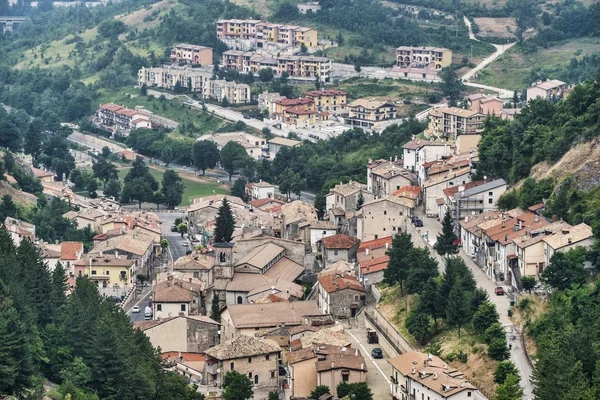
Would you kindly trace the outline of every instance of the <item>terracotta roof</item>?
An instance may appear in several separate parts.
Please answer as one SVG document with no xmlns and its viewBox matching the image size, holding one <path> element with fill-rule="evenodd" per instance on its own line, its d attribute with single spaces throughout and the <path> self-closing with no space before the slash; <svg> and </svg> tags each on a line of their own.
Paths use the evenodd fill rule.
<svg viewBox="0 0 600 400">
<path fill-rule="evenodd" d="M 290 352 L 286 353 L 286 357 L 288 364 L 293 364 L 310 359 L 316 358 L 316 354 L 313 348 L 309 347 L 310 348 L 305 348 Z"/>
<path fill-rule="evenodd" d="M 254 207 L 259 208 L 265 205 L 270 204 L 284 205 L 286 203 L 280 200 L 268 198 L 264 198 L 266 199 L 262 199 L 251 201 L 250 204 Z"/>
<path fill-rule="evenodd" d="M 285 99 L 276 100 L 275 103 L 278 104 L 285 106 L 297 106 L 311 104 L 314 102 L 311 98 L 301 98 L 289 99 L 285 98 Z"/>
<path fill-rule="evenodd" d="M 372 249 L 384 248 L 391 247 L 393 240 L 393 236 L 386 236 L 388 237 L 384 237 L 368 241 L 361 242 L 361 243 L 358 249 L 359 252 L 362 251 L 364 252 L 367 249 L 374 250 Z M 387 247 L 386 246 L 387 243 Z"/>
<path fill-rule="evenodd" d="M 185 361 L 192 361 L 190 362 L 199 361 L 206 361 L 206 355 L 202 353 L 179 352 L 177 351 L 168 351 L 170 352 L 165 352 L 161 354 L 162 360 Z"/>
<path fill-rule="evenodd" d="M 333 293 L 342 290 L 349 289 L 361 291 L 365 291 L 363 285 L 353 276 L 343 276 L 336 274 L 326 274 L 318 277 L 318 281 L 319 283 L 327 293 Z"/>
<path fill-rule="evenodd" d="M 554 79 L 552 80 L 548 80 L 537 84 L 532 87 L 537 87 L 545 90 L 549 90 L 565 85 L 565 82 L 563 82 L 559 80 Z"/>
<path fill-rule="evenodd" d="M 367 371 L 366 363 L 359 350 L 357 349 L 346 349 L 345 351 L 341 351 L 336 354 L 328 354 L 326 360 L 316 362 L 316 366 L 317 372 L 327 371 L 337 369 L 347 369 L 363 371 Z"/>
<path fill-rule="evenodd" d="M 282 324 L 289 325 L 299 325 L 303 323 L 303 317 L 307 315 L 314 315 L 319 313 L 319 309 L 316 301 L 299 301 L 295 302 L 285 302 L 265 304 L 242 304 L 228 305 L 227 308 L 230 314 L 232 322 L 235 328 L 262 327 L 266 327 L 277 326 Z"/>
<path fill-rule="evenodd" d="M 443 189 L 443 193 L 448 197 L 454 197 L 454 194 L 458 192 L 459 188 L 462 186 L 464 190 L 479 186 L 492 181 L 492 179 L 488 179 L 487 181 L 485 180 L 480 180 L 476 181 L 468 182 L 462 185 L 453 186 L 445 189 Z"/>
<path fill-rule="evenodd" d="M 31 169 L 33 173 L 36 178 L 40 178 L 52 176 L 52 178 L 55 174 L 49 171 L 45 171 L 34 167 L 31 167 Z"/>
<path fill-rule="evenodd" d="M 416 150 L 421 148 L 425 146 L 440 146 L 447 145 L 447 143 L 438 142 L 426 140 L 419 139 L 415 139 L 408 142 L 403 145 L 403 149 L 410 150 Z"/>
<path fill-rule="evenodd" d="M 385 255 L 371 260 L 365 260 L 360 262 L 361 269 L 361 273 L 364 275 L 381 271 L 386 269 L 388 265 L 389 261 L 389 256 Z"/>
<path fill-rule="evenodd" d="M 165 302 L 166 303 L 172 302 L 177 303 L 189 303 L 193 300 L 194 294 L 189 290 L 179 285 L 180 282 L 172 282 L 164 281 L 157 284 L 153 286 L 153 296 L 152 298 L 154 302 L 159 303 Z"/>
<path fill-rule="evenodd" d="M 422 190 L 421 186 L 404 186 L 399 189 L 393 192 L 392 191 L 392 196 L 403 197 L 412 198 L 410 199 L 415 199 L 421 194 Z"/>
<path fill-rule="evenodd" d="M 83 252 L 83 242 L 61 242 L 61 260 L 78 260 L 78 253 L 81 255 Z"/>
<path fill-rule="evenodd" d="M 192 253 L 192 254 L 178 258 L 173 264 L 173 270 L 208 270 L 213 268 L 214 264 L 214 258 L 212 255 L 208 255 L 197 253 Z"/>
<path fill-rule="evenodd" d="M 358 244 L 359 244 L 360 240 L 354 237 L 349 236 L 345 234 L 336 234 L 322 239 L 322 242 L 325 248 L 332 249 L 349 249 Z"/>
<path fill-rule="evenodd" d="M 336 89 L 320 89 L 322 90 L 317 90 L 309 91 L 304 93 L 305 96 L 314 97 L 323 96 L 344 95 L 348 95 L 348 93 L 344 91 Z"/>
<path fill-rule="evenodd" d="M 213 358 L 220 360 L 227 360 L 260 355 L 264 355 L 274 353 L 279 353 L 281 350 L 280 346 L 272 340 L 264 339 L 260 339 L 245 335 L 240 335 L 221 344 L 220 344 L 205 351 L 205 354 Z"/>
<path fill-rule="evenodd" d="M 543 203 L 539 203 L 529 207 L 528 210 L 534 212 L 545 208 L 545 204 Z"/>
<path fill-rule="evenodd" d="M 300 106 L 296 106 L 285 109 L 284 113 L 288 113 L 298 115 L 305 115 L 316 114 L 316 112 L 308 108 Z"/>
<path fill-rule="evenodd" d="M 445 398 L 449 398 L 455 394 L 465 390 L 476 390 L 474 386 L 464 380 L 463 373 L 447 365 L 443 360 L 436 356 L 432 356 L 428 362 L 428 355 L 420 352 L 413 351 L 394 357 L 388 361 L 391 365 L 403 375 L 410 378 L 436 392 Z"/>
</svg>

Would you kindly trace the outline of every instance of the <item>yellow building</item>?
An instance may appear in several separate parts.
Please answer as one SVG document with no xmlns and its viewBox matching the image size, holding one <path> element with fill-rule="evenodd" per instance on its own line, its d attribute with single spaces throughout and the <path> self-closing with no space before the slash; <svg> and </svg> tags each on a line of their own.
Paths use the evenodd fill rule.
<svg viewBox="0 0 600 400">
<path fill-rule="evenodd" d="M 307 109 L 311 111 L 315 111 L 314 103 L 311 98 L 306 97 L 304 98 L 289 99 L 285 98 L 275 101 L 275 108 L 274 115 L 269 117 L 281 117 L 284 115 L 284 111 L 291 108 L 300 107 Z"/>
<path fill-rule="evenodd" d="M 322 80 L 328 80 L 332 70 L 332 60 L 325 57 L 311 56 L 280 56 L 278 59 L 278 74 L 282 74 L 284 71 L 288 73 L 290 77 L 300 77 L 313 78 L 318 77 Z"/>
<path fill-rule="evenodd" d="M 138 259 L 127 255 L 119 255 L 117 251 L 113 253 L 103 253 L 91 255 L 87 255 L 74 263 L 75 275 L 80 277 L 87 276 L 101 288 L 112 288 L 127 289 L 131 278 L 135 276 Z"/>
<path fill-rule="evenodd" d="M 401 46 L 396 49 L 396 67 L 407 68 L 429 68 L 438 70 L 450 66 L 452 63 L 452 51 L 445 48 L 430 47 L 422 46 L 424 47 Z"/>
<path fill-rule="evenodd" d="M 309 28 L 303 27 L 299 27 L 293 31 L 295 36 L 294 40 L 296 45 L 299 46 L 303 43 L 308 47 L 312 47 L 317 46 L 318 40 L 318 34 L 316 29 Z"/>
<path fill-rule="evenodd" d="M 349 114 L 348 117 L 344 118 L 346 124 L 362 127 L 371 128 L 377 123 L 386 120 L 395 119 L 397 115 L 397 108 L 393 103 L 385 101 L 361 99 L 357 99 L 348 105 Z"/>
<path fill-rule="evenodd" d="M 288 123 L 286 124 L 294 125 L 300 128 L 306 128 L 310 126 L 315 124 L 316 120 L 316 112 L 307 107 L 297 106 L 285 109 L 283 113 L 283 122 Z"/>
<path fill-rule="evenodd" d="M 348 93 L 341 90 L 333 89 L 322 89 L 320 90 L 316 90 L 305 92 L 304 96 L 312 99 L 318 111 L 327 111 L 335 114 L 347 112 L 347 97 Z"/>
<path fill-rule="evenodd" d="M 458 135 L 467 134 L 477 134 L 481 133 L 483 126 L 483 122 L 486 116 L 476 111 L 467 110 L 456 107 L 442 107 L 432 110 L 429 114 L 429 125 L 425 133 L 437 137 L 443 137 L 455 140 Z"/>
</svg>

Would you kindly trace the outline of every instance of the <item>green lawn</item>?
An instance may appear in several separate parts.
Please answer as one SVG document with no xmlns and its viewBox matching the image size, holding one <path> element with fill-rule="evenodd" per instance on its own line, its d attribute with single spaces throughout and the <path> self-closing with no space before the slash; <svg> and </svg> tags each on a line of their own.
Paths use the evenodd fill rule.
<svg viewBox="0 0 600 400">
<path fill-rule="evenodd" d="M 207 196 L 215 194 L 228 194 L 229 192 L 225 186 L 210 182 L 201 182 L 181 177 L 185 187 L 183 195 L 183 200 L 180 206 L 187 206 L 191 204 L 193 199 L 199 197 Z M 163 172 L 159 170 L 152 168 L 150 170 L 151 175 L 160 183 L 162 180 Z M 130 168 L 129 166 L 118 170 L 119 178 L 122 181 Z"/>
<path fill-rule="evenodd" d="M 565 68 L 573 57 L 580 59 L 585 55 L 600 52 L 600 39 L 594 38 L 581 38 L 565 41 L 559 45 L 548 48 L 539 48 L 535 53 L 525 54 L 520 46 L 516 45 L 479 73 L 480 78 L 474 82 L 520 91 L 532 84 L 528 78 L 532 70 L 536 68 L 546 71 L 551 78 L 558 78 L 556 75 Z"/>
</svg>

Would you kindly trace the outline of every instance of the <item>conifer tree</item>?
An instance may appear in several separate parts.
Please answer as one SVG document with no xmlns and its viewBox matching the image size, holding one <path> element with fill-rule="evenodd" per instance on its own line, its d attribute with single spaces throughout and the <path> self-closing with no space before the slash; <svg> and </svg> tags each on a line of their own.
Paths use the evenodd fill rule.
<svg viewBox="0 0 600 400">
<path fill-rule="evenodd" d="M 519 377 L 510 373 L 506 378 L 503 384 L 498 386 L 496 392 L 496 400 L 521 400 L 523 397 L 523 390 L 519 383 Z M 569 398 L 574 398 L 573 396 Z"/>
<path fill-rule="evenodd" d="M 216 225 L 214 235 L 214 242 L 219 243 L 229 242 L 232 240 L 232 236 L 235 226 L 235 221 L 229 202 L 227 198 L 223 198 L 222 204 L 219 208 L 218 214 L 216 218 Z"/>
<path fill-rule="evenodd" d="M 447 321 L 449 325 L 458 328 L 458 337 L 461 338 L 461 327 L 465 325 L 469 320 L 470 316 L 469 312 L 470 306 L 466 295 L 461 286 L 460 278 L 459 278 L 452 289 L 448 298 L 448 302 L 446 307 Z"/>
<path fill-rule="evenodd" d="M 67 277 L 64 269 L 60 261 L 52 272 L 52 293 L 51 298 L 54 309 L 57 310 L 66 304 L 66 292 L 68 288 Z"/>
<path fill-rule="evenodd" d="M 394 236 L 391 249 L 388 249 L 386 253 L 390 258 L 388 266 L 384 271 L 384 279 L 387 283 L 392 284 L 399 283 L 401 295 L 404 295 L 404 283 L 408 276 L 408 273 L 410 268 L 409 255 L 413 247 L 413 245 L 410 234 L 404 233 L 400 233 Z"/>
<path fill-rule="evenodd" d="M 449 211 L 447 211 L 444 217 L 442 224 L 442 232 L 437 235 L 437 240 L 434 246 L 434 248 L 440 255 L 444 256 L 450 254 L 454 254 L 458 253 L 458 246 L 454 243 L 458 240 L 454 230 L 453 220 L 451 215 Z"/>
<path fill-rule="evenodd" d="M 221 321 L 220 308 L 220 301 L 219 296 L 215 293 L 212 300 L 211 309 L 211 318 L 215 321 L 220 323 Z"/>
</svg>

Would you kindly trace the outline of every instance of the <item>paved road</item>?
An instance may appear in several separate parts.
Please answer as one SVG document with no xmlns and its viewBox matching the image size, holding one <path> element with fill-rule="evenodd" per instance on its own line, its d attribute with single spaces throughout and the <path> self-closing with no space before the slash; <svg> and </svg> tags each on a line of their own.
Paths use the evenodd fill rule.
<svg viewBox="0 0 600 400">
<path fill-rule="evenodd" d="M 130 308 L 126 312 L 130 318 L 132 322 L 144 321 L 144 315 L 145 307 L 149 305 L 151 292 L 151 287 L 149 286 L 144 288 L 144 290 L 140 293 L 136 299 L 132 300 Z M 140 306 L 140 313 L 132 313 L 133 306 Z"/>
<path fill-rule="evenodd" d="M 367 365 L 367 385 L 372 389 L 374 399 L 384 399 L 390 397 L 390 383 L 388 376 L 391 376 L 391 368 L 388 363 L 389 356 L 384 352 L 384 359 L 373 359 L 370 352 L 376 347 L 380 347 L 376 344 L 368 344 L 366 330 L 363 326 L 362 328 L 354 328 L 345 330 L 346 337 L 350 340 L 354 349 L 359 349 L 365 360 Z"/>
<path fill-rule="evenodd" d="M 169 249 L 172 255 L 173 261 L 181 257 L 185 256 L 187 250 L 191 248 L 189 244 L 188 238 L 182 239 L 180 234 L 177 232 L 171 232 L 171 227 L 174 223 L 176 218 L 184 218 L 186 213 L 183 209 L 181 212 L 157 212 L 157 214 L 161 220 L 161 234 L 169 241 Z M 188 247 L 184 246 L 184 242 L 188 244 Z"/>
<path fill-rule="evenodd" d="M 486 290 L 488 294 L 489 299 L 495 304 L 500 317 L 500 322 L 508 333 L 513 331 L 513 325 L 508 316 L 508 310 L 510 307 L 510 301 L 508 296 L 497 296 L 494 291 L 497 286 L 504 286 L 503 282 L 496 282 L 488 278 L 484 271 L 462 250 L 458 254 L 464 261 L 467 266 L 472 271 L 478 286 Z M 521 380 L 521 384 L 524 389 L 524 398 L 529 399 L 533 398 L 533 386 L 530 381 L 533 372 L 524 350 L 521 345 L 520 340 L 516 340 L 512 342 L 512 347 L 510 353 L 510 358 L 515 364 L 520 372 Z M 433 246 L 436 241 L 437 234 L 441 232 L 441 222 L 438 222 L 436 218 L 428 218 L 417 213 L 423 221 L 424 225 L 420 230 L 423 234 L 428 233 L 428 243 Z"/>
</svg>

